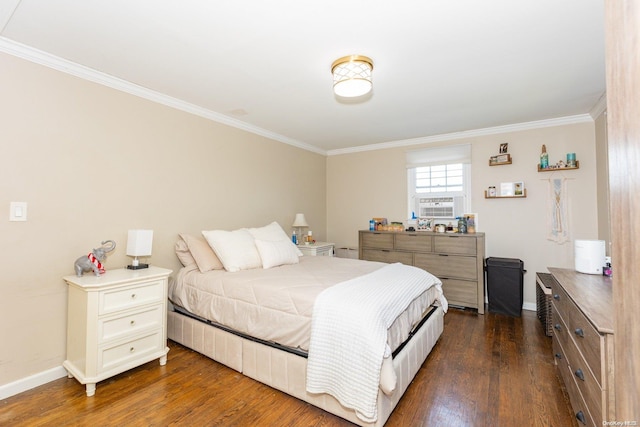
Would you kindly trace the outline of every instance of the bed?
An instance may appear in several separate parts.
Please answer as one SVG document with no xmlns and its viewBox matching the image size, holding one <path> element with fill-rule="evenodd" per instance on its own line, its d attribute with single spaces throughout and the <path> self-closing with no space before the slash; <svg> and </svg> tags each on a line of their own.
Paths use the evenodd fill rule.
<svg viewBox="0 0 640 427">
<path fill-rule="evenodd" d="M 384 424 L 441 334 L 447 305 L 438 279 L 423 270 L 399 264 L 389 264 L 341 258 L 302 256 L 276 222 L 263 227 L 230 231 L 217 230 L 203 231 L 203 237 L 181 234 L 176 245 L 176 254 L 184 266 L 170 282 L 169 295 L 172 307 L 168 315 L 168 337 L 243 374 L 361 426 L 380 426 Z"/>
</svg>

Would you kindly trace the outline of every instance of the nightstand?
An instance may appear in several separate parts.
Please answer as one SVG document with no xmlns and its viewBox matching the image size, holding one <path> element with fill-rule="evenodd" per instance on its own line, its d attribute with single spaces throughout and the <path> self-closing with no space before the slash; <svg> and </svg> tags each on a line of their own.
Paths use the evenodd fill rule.
<svg viewBox="0 0 640 427">
<path fill-rule="evenodd" d="M 302 244 L 298 245 L 298 249 L 306 256 L 334 256 L 334 243 L 316 242 L 317 243 L 306 245 L 308 244 Z"/>
<path fill-rule="evenodd" d="M 146 269 L 136 270 L 120 269 L 110 270 L 98 277 L 92 274 L 86 274 L 82 277 L 68 276 L 63 278 L 68 285 L 67 358 L 63 364 L 68 373 L 69 378 L 74 377 L 82 384 L 86 384 L 86 396 L 93 396 L 98 382 L 158 358 L 161 365 L 165 365 L 167 360 L 167 329 L 166 325 L 168 277 L 173 271 L 153 266 Z"/>
</svg>

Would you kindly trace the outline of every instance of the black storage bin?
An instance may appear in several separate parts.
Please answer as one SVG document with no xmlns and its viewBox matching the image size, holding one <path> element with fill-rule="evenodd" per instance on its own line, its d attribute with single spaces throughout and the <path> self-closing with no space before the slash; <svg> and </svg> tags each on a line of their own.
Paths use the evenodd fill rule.
<svg viewBox="0 0 640 427">
<path fill-rule="evenodd" d="M 523 283 L 524 265 L 523 261 L 518 259 L 490 257 L 486 259 L 485 267 L 488 298 L 488 310 L 491 312 L 499 313 L 511 316 L 520 317 L 523 304 Z"/>
</svg>

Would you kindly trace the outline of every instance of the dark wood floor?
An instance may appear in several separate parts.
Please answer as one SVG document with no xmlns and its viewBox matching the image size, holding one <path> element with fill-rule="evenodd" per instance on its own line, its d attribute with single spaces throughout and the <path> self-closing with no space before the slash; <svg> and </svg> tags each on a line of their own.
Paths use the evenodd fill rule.
<svg viewBox="0 0 640 427">
<path fill-rule="evenodd" d="M 243 376 L 232 370 L 173 342 L 169 342 L 169 362 L 163 368 L 155 361 L 98 384 L 95 397 L 87 398 L 83 386 L 73 379 L 63 378 L 10 398 L 0 401 L 0 426 L 179 426 L 348 426 L 352 424 Z M 480 316 L 473 312 L 451 309 L 445 317 L 445 329 L 443 335 L 386 424 L 394 426 L 578 426 L 570 410 L 568 399 L 554 368 L 551 352 L 551 339 L 544 335 L 542 327 L 534 312 L 523 312 L 522 319 L 489 313 Z"/>
</svg>

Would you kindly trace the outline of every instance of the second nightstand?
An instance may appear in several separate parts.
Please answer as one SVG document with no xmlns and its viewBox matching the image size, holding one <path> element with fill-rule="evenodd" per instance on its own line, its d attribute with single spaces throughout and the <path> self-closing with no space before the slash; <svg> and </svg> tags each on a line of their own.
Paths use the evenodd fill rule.
<svg viewBox="0 0 640 427">
<path fill-rule="evenodd" d="M 307 245 L 303 244 L 298 245 L 298 249 L 306 256 L 334 256 L 334 243 L 320 242 L 315 242 L 317 243 Z"/>
</svg>

